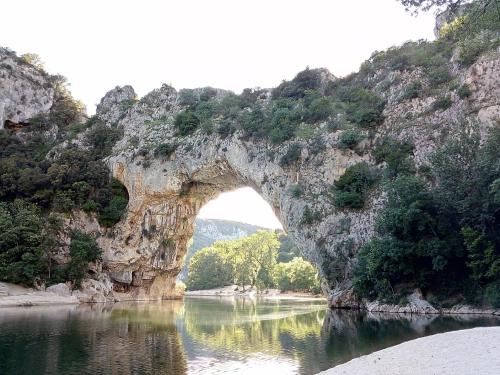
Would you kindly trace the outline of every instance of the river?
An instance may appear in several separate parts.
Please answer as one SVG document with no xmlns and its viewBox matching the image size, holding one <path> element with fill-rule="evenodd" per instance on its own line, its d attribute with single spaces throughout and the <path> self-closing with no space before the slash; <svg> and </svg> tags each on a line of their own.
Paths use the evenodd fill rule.
<svg viewBox="0 0 500 375">
<path fill-rule="evenodd" d="M 347 311 L 329 311 L 323 301 L 266 300 L 203 298 L 189 297 L 182 301 L 166 301 L 159 303 L 119 303 L 112 305 L 95 305 L 10 308 L 0 309 L 0 374 L 169 374 L 313 374 L 362 355 L 425 335 L 478 326 L 500 325 L 500 319 L 486 316 L 423 316 L 372 314 Z"/>
</svg>

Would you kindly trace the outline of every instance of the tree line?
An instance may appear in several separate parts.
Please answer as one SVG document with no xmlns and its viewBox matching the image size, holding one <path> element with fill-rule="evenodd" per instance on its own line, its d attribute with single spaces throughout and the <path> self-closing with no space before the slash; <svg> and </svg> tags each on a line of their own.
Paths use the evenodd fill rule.
<svg viewBox="0 0 500 375">
<path fill-rule="evenodd" d="M 236 284 L 244 290 L 248 286 L 263 289 L 276 287 L 283 291 L 303 291 L 319 293 L 319 282 L 316 270 L 312 264 L 300 257 L 296 257 L 286 262 L 278 262 L 278 259 L 287 258 L 279 252 L 281 244 L 275 232 L 261 230 L 252 235 L 237 240 L 217 241 L 212 246 L 202 249 L 193 256 L 189 264 L 189 270 L 187 284 L 189 290 L 209 289 Z"/>
</svg>

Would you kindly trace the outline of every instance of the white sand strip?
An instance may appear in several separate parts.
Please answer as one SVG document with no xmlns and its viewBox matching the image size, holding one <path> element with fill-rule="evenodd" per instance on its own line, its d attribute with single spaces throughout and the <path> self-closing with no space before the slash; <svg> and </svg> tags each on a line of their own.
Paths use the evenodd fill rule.
<svg viewBox="0 0 500 375">
<path fill-rule="evenodd" d="M 321 373 L 323 375 L 338 375 L 342 374 L 357 375 L 435 375 L 500 375 L 500 327 L 483 327 L 438 334 L 420 338 L 357 358 Z"/>
</svg>

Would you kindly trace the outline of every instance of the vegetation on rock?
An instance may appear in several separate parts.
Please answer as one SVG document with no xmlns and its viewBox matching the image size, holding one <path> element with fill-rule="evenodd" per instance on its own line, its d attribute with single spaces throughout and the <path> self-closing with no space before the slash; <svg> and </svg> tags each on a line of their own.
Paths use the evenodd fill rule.
<svg viewBox="0 0 500 375">
<path fill-rule="evenodd" d="M 498 288 L 500 277 L 500 204 L 498 191 L 500 178 L 500 131 L 496 127 L 485 145 L 481 147 L 476 132 L 464 133 L 457 139 L 451 141 L 433 156 L 430 167 L 431 179 L 411 174 L 409 170 L 392 171 L 385 187 L 388 197 L 387 206 L 378 219 L 377 228 L 378 235 L 359 250 L 354 282 L 355 289 L 362 297 L 382 299 L 394 302 L 414 288 L 419 288 L 428 296 L 432 296 L 435 302 L 445 305 L 463 301 L 475 304 L 487 303 L 496 307 L 500 306 Z"/>
</svg>

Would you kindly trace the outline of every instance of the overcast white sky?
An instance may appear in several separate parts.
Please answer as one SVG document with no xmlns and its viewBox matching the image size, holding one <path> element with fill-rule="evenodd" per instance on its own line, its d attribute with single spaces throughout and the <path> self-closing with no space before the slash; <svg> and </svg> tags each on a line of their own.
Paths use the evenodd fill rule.
<svg viewBox="0 0 500 375">
<path fill-rule="evenodd" d="M 177 88 L 211 86 L 229 89 L 239 93 L 245 87 L 273 87 L 306 67 L 327 67 L 334 75 L 343 76 L 358 69 L 359 65 L 375 50 L 381 50 L 408 40 L 431 39 L 435 17 L 430 13 L 422 13 L 416 18 L 408 14 L 396 0 L 199 0 L 81 0 L 12 0 L 1 2 L 0 45 L 11 48 L 20 54 L 30 52 L 39 54 L 49 72 L 61 74 L 67 77 L 75 97 L 84 101 L 90 113 L 95 111 L 94 107 L 106 92 L 117 85 L 131 84 L 140 97 L 165 82 Z M 258 206 L 250 191 L 246 189 L 229 199 L 233 207 L 240 202 L 251 200 Z M 266 213 L 252 209 L 244 221 L 264 225 Z"/>
</svg>

